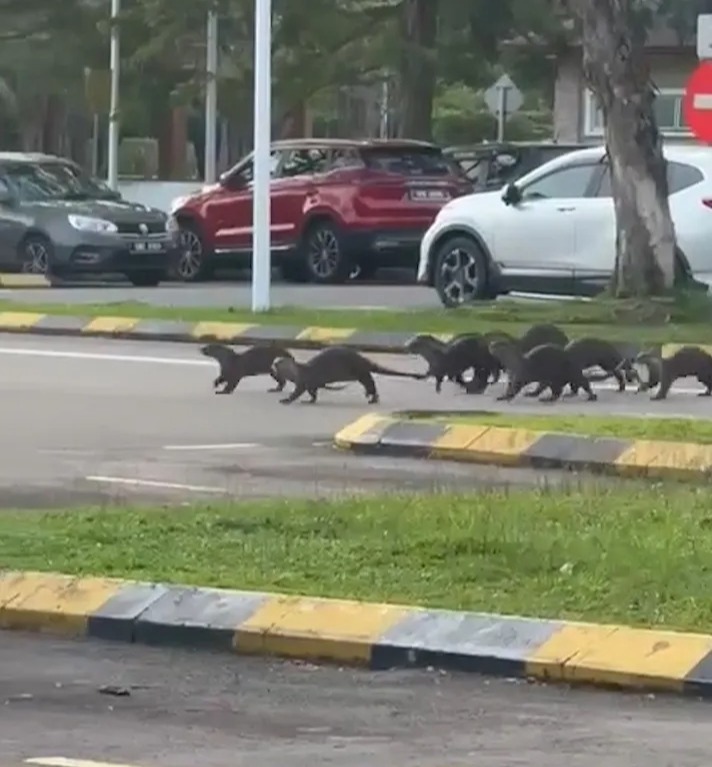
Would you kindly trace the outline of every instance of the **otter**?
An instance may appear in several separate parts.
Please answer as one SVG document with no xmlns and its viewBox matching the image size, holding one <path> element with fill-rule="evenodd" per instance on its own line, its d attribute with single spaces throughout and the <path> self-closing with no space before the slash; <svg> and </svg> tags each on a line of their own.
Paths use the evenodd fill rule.
<svg viewBox="0 0 712 767">
<path fill-rule="evenodd" d="M 373 374 L 401 377 L 424 381 L 426 375 L 393 370 L 377 364 L 350 348 L 342 346 L 333 346 L 322 350 L 305 363 L 299 363 L 292 357 L 282 357 L 275 360 L 272 366 L 275 376 L 291 380 L 295 385 L 294 391 L 287 397 L 279 401 L 284 404 L 291 404 L 307 391 L 313 404 L 317 401 L 317 392 L 331 383 L 356 381 L 362 384 L 369 404 L 379 403 L 379 398 Z"/>
<path fill-rule="evenodd" d="M 697 395 L 707 397 L 712 395 L 712 356 L 697 346 L 684 346 L 668 358 L 664 358 L 651 352 L 642 352 L 636 356 L 635 362 L 645 366 L 648 371 L 648 379 L 645 383 L 641 380 L 638 391 L 644 391 L 659 386 L 657 393 L 650 399 L 655 400 L 662 400 L 666 398 L 673 383 L 680 378 L 695 377 L 705 387 L 705 391 Z"/>
<path fill-rule="evenodd" d="M 578 363 L 562 346 L 551 344 L 540 345 L 523 354 L 517 346 L 497 340 L 490 345 L 491 353 L 498 358 L 506 369 L 509 377 L 508 385 L 504 394 L 497 397 L 497 401 L 510 401 L 529 383 L 539 383 L 542 387 L 542 391 L 547 388 L 551 391 L 551 396 L 542 401 L 557 401 L 561 396 L 566 385 L 585 391 L 590 402 L 598 400 Z"/>
<path fill-rule="evenodd" d="M 422 356 L 428 364 L 428 371 L 424 377 L 435 377 L 435 391 L 441 393 L 442 383 L 446 378 L 458 384 L 469 393 L 482 393 L 490 381 L 495 384 L 499 379 L 502 371 L 501 365 L 492 355 L 483 336 L 476 334 L 462 334 L 445 344 L 432 336 L 424 335 L 417 335 L 406 344 L 406 351 Z M 462 374 L 473 368 L 474 374 L 472 381 L 465 381 Z"/>
<path fill-rule="evenodd" d="M 276 382 L 276 386 L 267 391 L 273 392 L 282 392 L 287 381 L 271 368 L 274 360 L 281 357 L 293 357 L 287 349 L 276 344 L 269 344 L 253 346 L 240 353 L 225 345 L 218 343 L 211 343 L 201 347 L 200 352 L 205 356 L 216 360 L 220 367 L 219 374 L 212 384 L 218 394 L 229 394 L 233 392 L 243 378 L 261 375 L 270 375 Z M 216 388 L 224 383 L 222 390 Z"/>
</svg>

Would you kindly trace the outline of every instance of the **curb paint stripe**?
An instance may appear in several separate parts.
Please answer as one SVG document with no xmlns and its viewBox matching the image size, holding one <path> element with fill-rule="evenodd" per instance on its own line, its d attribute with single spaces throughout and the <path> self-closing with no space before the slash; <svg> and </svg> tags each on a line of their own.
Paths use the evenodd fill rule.
<svg viewBox="0 0 712 767">
<path fill-rule="evenodd" d="M 45 315 L 36 313 L 22 312 L 0 312 L 0 329 L 30 330 L 43 319 Z"/>
<path fill-rule="evenodd" d="M 9 288 L 44 288 L 52 286 L 52 282 L 46 277 L 42 275 L 15 273 L 0 274 L 0 287 Z"/>
<path fill-rule="evenodd" d="M 658 441 L 630 440 L 559 433 L 472 424 L 452 424 L 392 418 L 384 422 L 380 420 L 371 426 L 362 419 L 347 425 L 334 438 L 334 444 L 343 449 L 368 450 L 375 454 L 457 461 L 499 466 L 529 468 L 553 468 L 602 471 L 630 477 L 671 478 L 696 481 L 712 476 L 712 445 Z"/>
<path fill-rule="evenodd" d="M 222 590 L 45 573 L 0 571 L 0 626 L 71 635 L 166 646 L 217 649 L 230 652 L 359 664 L 373 669 L 435 667 L 492 675 L 647 690 L 665 690 L 712 698 L 712 635 L 462 612 L 311 597 Z"/>
<path fill-rule="evenodd" d="M 100 316 L 94 318 L 85 325 L 82 330 L 83 333 L 100 334 L 117 334 L 129 332 L 140 322 L 137 318 L 125 317 Z"/>
<path fill-rule="evenodd" d="M 298 334 L 296 340 L 301 341 L 317 342 L 331 344 L 346 340 L 356 332 L 356 328 L 339 328 L 319 327 L 316 326 L 312 327 L 307 327 Z"/>
<path fill-rule="evenodd" d="M 231 341 L 248 331 L 253 325 L 242 323 L 212 322 L 201 322 L 195 324 L 191 332 L 191 336 L 197 340 L 203 340 L 214 339 L 220 341 Z"/>
</svg>

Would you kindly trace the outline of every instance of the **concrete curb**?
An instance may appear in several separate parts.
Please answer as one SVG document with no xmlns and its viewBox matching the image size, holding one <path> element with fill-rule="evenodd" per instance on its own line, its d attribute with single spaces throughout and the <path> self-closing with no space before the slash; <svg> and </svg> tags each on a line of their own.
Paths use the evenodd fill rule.
<svg viewBox="0 0 712 767">
<path fill-rule="evenodd" d="M 528 430 L 487 425 L 439 422 L 399 417 L 368 414 L 349 424 L 335 435 L 334 443 L 337 447 L 357 452 L 400 457 L 414 457 L 524 468 L 551 468 L 605 472 L 627 477 L 704 481 L 712 477 L 712 445 L 691 443 L 621 439 Z"/>
<path fill-rule="evenodd" d="M 212 649 L 241 654 L 281 657 L 359 665 L 375 670 L 432 666 L 495 676 L 709 696 L 712 689 L 712 636 L 687 633 L 525 618 L 264 593 L 221 590 L 44 573 L 0 572 L 0 628 L 43 632 L 68 637 L 80 637 L 163 646 Z"/>
<path fill-rule="evenodd" d="M 342 344 L 367 352 L 405 354 L 404 345 L 416 332 L 390 332 L 364 331 L 359 329 L 315 326 L 301 327 L 206 321 L 196 323 L 155 319 L 141 319 L 109 315 L 89 317 L 35 313 L 23 311 L 0 311 L 0 333 L 18 333 L 40 335 L 100 337 L 133 340 L 199 343 L 214 341 L 237 345 L 249 345 L 268 342 L 277 342 L 296 349 L 318 349 L 330 344 Z M 668 356 L 682 345 L 670 344 L 648 348 Z M 641 348 L 638 344 L 620 343 L 621 349 L 632 356 Z M 454 334 L 434 334 L 446 342 Z M 706 351 L 712 354 L 712 346 L 703 347 Z"/>
<path fill-rule="evenodd" d="M 0 273 L 0 288 L 25 289 L 49 288 L 53 285 L 52 281 L 43 275 L 24 273 Z"/>
<path fill-rule="evenodd" d="M 0 332 L 40 335 L 102 337 L 130 340 L 161 341 L 192 343 L 215 341 L 238 345 L 247 345 L 269 342 L 279 342 L 294 348 L 312 349 L 331 344 L 343 344 L 365 351 L 395 353 L 404 353 L 403 346 L 414 333 L 383 333 L 363 331 L 353 328 L 297 327 L 221 322 L 188 322 L 131 318 L 107 315 L 91 317 L 69 316 L 16 311 L 0 312 Z M 439 336 L 446 339 L 451 336 Z"/>
</svg>

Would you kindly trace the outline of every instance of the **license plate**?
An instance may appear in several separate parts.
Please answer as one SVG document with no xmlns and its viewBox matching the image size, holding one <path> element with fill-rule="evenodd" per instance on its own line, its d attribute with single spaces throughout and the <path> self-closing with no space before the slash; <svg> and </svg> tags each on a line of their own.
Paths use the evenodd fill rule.
<svg viewBox="0 0 712 767">
<path fill-rule="evenodd" d="M 132 250 L 135 252 L 160 252 L 164 250 L 164 245 L 160 242 L 132 242 Z"/>
<path fill-rule="evenodd" d="M 410 189 L 410 200 L 417 202 L 446 202 L 450 200 L 450 195 L 446 190 L 438 189 Z"/>
</svg>

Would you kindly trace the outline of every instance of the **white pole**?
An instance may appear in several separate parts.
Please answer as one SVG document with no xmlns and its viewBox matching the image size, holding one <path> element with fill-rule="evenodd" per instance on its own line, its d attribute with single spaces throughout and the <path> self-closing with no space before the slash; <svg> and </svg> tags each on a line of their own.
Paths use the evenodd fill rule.
<svg viewBox="0 0 712 767">
<path fill-rule="evenodd" d="M 218 55 L 218 12 L 213 8 L 208 13 L 207 21 L 206 60 L 205 128 L 205 183 L 212 184 L 216 181 L 217 113 L 217 77 Z"/>
<path fill-rule="evenodd" d="M 255 0 L 254 123 L 253 222 L 252 291 L 252 312 L 268 311 L 270 307 L 271 253 L 270 159 L 271 151 L 271 61 L 272 15 L 271 0 Z"/>
<path fill-rule="evenodd" d="M 119 119 L 120 97 L 119 87 L 120 79 L 120 34 L 118 20 L 120 12 L 120 0 L 111 0 L 110 65 L 111 78 L 110 83 L 110 104 L 108 150 L 108 185 L 113 190 L 118 190 L 118 164 L 119 142 Z"/>
</svg>

